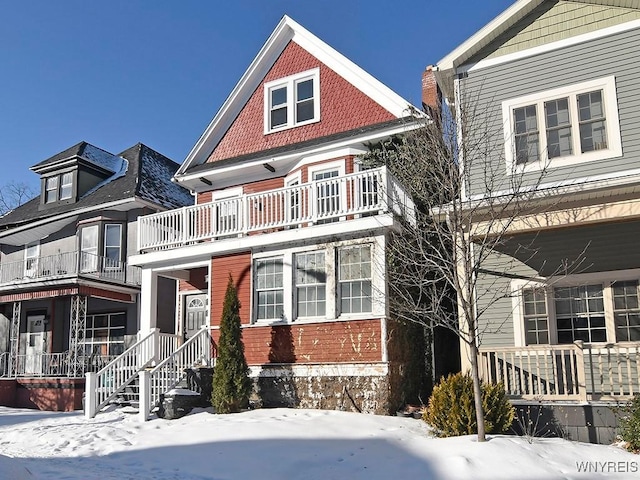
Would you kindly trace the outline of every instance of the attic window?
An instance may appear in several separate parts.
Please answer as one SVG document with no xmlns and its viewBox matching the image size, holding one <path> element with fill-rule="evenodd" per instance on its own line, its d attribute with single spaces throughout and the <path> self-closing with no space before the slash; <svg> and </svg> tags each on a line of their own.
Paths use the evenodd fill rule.
<svg viewBox="0 0 640 480">
<path fill-rule="evenodd" d="M 43 196 L 43 203 L 46 205 L 50 205 L 61 201 L 73 199 L 74 193 L 74 172 L 66 172 L 60 174 L 48 177 L 44 179 Z"/>
<path fill-rule="evenodd" d="M 319 68 L 307 71 L 271 82 L 265 83 L 264 112 L 265 134 L 320 121 L 319 85 Z"/>
</svg>

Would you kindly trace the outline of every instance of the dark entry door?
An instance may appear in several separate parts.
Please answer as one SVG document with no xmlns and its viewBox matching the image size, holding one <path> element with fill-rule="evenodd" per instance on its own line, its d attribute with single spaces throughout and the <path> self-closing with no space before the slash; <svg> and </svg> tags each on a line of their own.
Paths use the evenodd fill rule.
<svg viewBox="0 0 640 480">
<path fill-rule="evenodd" d="M 191 339 L 193 335 L 198 332 L 203 325 L 207 324 L 207 296 L 203 294 L 199 294 L 197 295 L 189 295 L 185 297 L 185 319 L 184 332 L 185 340 Z"/>
</svg>

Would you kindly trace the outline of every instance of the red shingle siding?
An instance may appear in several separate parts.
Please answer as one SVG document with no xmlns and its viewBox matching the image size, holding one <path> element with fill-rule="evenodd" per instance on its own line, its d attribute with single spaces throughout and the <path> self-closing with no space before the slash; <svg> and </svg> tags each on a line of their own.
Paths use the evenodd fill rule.
<svg viewBox="0 0 640 480">
<path fill-rule="evenodd" d="M 231 274 L 238 292 L 238 297 L 241 305 L 240 312 L 241 321 L 244 325 L 250 322 L 251 288 L 251 253 L 247 252 L 221 257 L 212 258 L 212 274 L 213 280 L 211 292 L 211 301 L 210 308 L 212 325 L 219 325 L 222 313 L 223 303 L 229 276 Z"/>
<path fill-rule="evenodd" d="M 207 284 L 205 278 L 208 273 L 208 269 L 206 267 L 203 267 L 190 270 L 190 280 L 179 280 L 179 291 L 183 292 L 188 291 L 207 291 Z"/>
<path fill-rule="evenodd" d="M 260 365 L 270 363 L 317 363 L 380 362 L 382 358 L 381 337 L 381 320 L 370 320 L 331 322 L 311 324 L 256 327 L 242 329 L 243 339 L 247 361 L 250 365 Z"/>
<path fill-rule="evenodd" d="M 209 192 L 205 192 L 197 193 L 196 198 L 196 204 L 200 205 L 201 204 L 208 203 L 212 201 L 212 191 L 207 191 Z"/>
<path fill-rule="evenodd" d="M 262 192 L 266 191 L 280 188 L 284 187 L 284 178 L 280 177 L 281 178 L 276 178 L 264 180 L 243 185 L 243 193 L 246 194 Z"/>
<path fill-rule="evenodd" d="M 224 136 L 214 150 L 207 161 L 212 162 L 223 159 L 296 143 L 394 119 L 394 115 L 382 107 L 294 42 L 290 42 L 266 76 L 262 84 L 258 87 Z M 319 67 L 320 71 L 320 122 L 264 135 L 264 83 L 308 70 Z"/>
</svg>

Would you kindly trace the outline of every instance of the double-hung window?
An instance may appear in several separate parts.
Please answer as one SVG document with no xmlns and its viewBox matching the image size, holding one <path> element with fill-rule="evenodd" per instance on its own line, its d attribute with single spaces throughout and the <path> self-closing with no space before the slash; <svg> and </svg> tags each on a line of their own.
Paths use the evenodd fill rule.
<svg viewBox="0 0 640 480">
<path fill-rule="evenodd" d="M 338 267 L 339 275 L 338 282 L 339 286 L 340 312 L 344 314 L 372 312 L 372 279 L 371 256 L 371 245 L 360 245 L 362 246 L 346 247 L 338 250 Z"/>
<path fill-rule="evenodd" d="M 615 282 L 612 286 L 613 293 L 615 328 L 617 341 L 640 341 L 640 304 L 638 296 L 638 281 L 625 281 L 621 282 Z"/>
<path fill-rule="evenodd" d="M 255 265 L 256 269 L 255 280 L 255 301 L 257 309 L 257 320 L 279 320 L 283 318 L 284 312 L 284 294 L 283 271 L 283 261 L 282 257 L 271 258 L 256 260 Z"/>
<path fill-rule="evenodd" d="M 67 172 L 49 177 L 44 180 L 44 204 L 52 204 L 64 200 L 70 200 L 73 196 L 74 172 Z"/>
<path fill-rule="evenodd" d="M 546 302 L 546 291 L 542 288 L 529 288 L 522 291 L 523 309 L 523 313 L 525 328 L 525 339 L 527 345 L 541 344 L 545 344 L 549 343 L 549 329 Z"/>
<path fill-rule="evenodd" d="M 265 88 L 265 99 L 264 114 L 265 133 L 269 133 L 319 121 L 320 115 L 319 84 L 319 70 L 318 68 L 266 83 Z"/>
<path fill-rule="evenodd" d="M 104 234 L 104 246 L 105 268 L 110 269 L 121 269 L 122 253 L 122 224 L 106 224 Z"/>
<path fill-rule="evenodd" d="M 295 276 L 297 317 L 324 317 L 326 312 L 326 286 L 325 255 L 325 251 L 316 251 L 297 254 L 295 256 Z"/>
<path fill-rule="evenodd" d="M 502 107 L 505 130 L 505 153 L 509 172 L 525 168 L 542 168 L 546 165 L 555 166 L 562 166 L 580 162 L 607 159 L 621 156 L 622 152 L 616 93 L 615 78 L 613 76 L 522 97 L 503 102 Z"/>
</svg>

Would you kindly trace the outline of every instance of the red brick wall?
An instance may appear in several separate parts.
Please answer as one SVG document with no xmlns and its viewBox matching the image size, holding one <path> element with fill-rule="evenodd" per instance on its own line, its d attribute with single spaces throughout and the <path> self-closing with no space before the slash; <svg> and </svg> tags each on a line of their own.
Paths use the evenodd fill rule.
<svg viewBox="0 0 640 480">
<path fill-rule="evenodd" d="M 17 380 L 15 395 L 15 407 L 20 408 L 36 408 L 40 410 L 51 411 L 70 411 L 82 409 L 82 395 L 84 391 L 85 383 L 85 378 L 36 378 L 30 379 L 26 378 Z"/>
<path fill-rule="evenodd" d="M 264 89 L 262 83 L 255 91 L 234 122 L 209 157 L 210 162 L 300 142 L 394 119 L 393 115 L 371 99 L 294 42 L 290 42 L 264 79 L 264 83 L 318 67 L 320 71 L 320 122 L 264 135 Z"/>
<path fill-rule="evenodd" d="M 251 287 L 251 252 L 245 252 L 237 254 L 220 257 L 216 257 L 212 259 L 212 278 L 211 299 L 210 308 L 212 325 L 219 325 L 222 313 L 224 298 L 229 277 L 231 275 L 238 291 L 238 295 L 241 306 L 240 311 L 241 322 L 244 324 L 250 323 Z"/>
<path fill-rule="evenodd" d="M 271 326 L 244 328 L 242 332 L 246 358 L 249 365 L 261 365 L 271 363 L 321 363 L 380 362 L 382 358 L 381 337 L 381 320 L 367 320 L 331 322 L 308 324 Z M 217 342 L 218 332 L 214 331 L 214 336 Z"/>
<path fill-rule="evenodd" d="M 15 407 L 15 400 L 16 394 L 17 380 L 13 379 L 0 379 L 0 406 Z"/>
<path fill-rule="evenodd" d="M 208 203 L 212 201 L 212 193 L 213 192 L 209 191 L 207 192 L 197 193 L 196 196 L 196 204 L 200 205 L 201 204 Z"/>
</svg>

